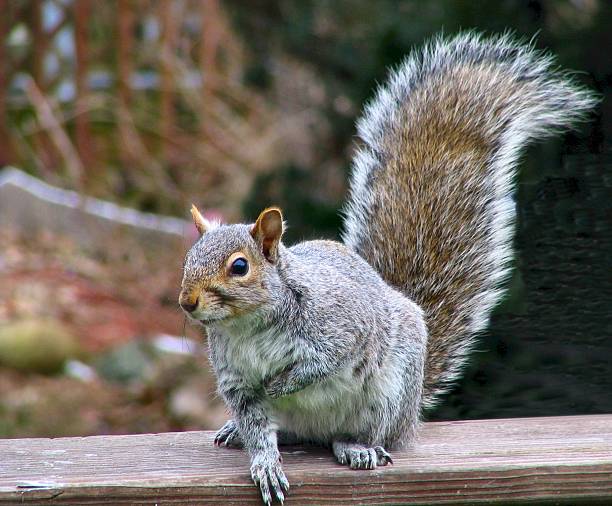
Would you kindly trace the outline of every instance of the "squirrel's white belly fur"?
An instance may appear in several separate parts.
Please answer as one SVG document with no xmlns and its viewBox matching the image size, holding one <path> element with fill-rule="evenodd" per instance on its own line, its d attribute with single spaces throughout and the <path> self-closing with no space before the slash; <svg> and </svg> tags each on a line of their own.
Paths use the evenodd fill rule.
<svg viewBox="0 0 612 506">
<path fill-rule="evenodd" d="M 291 354 L 287 354 L 287 350 L 278 345 L 287 337 L 270 329 L 253 335 L 238 336 L 226 336 L 227 344 L 225 351 L 228 362 L 245 377 L 260 382 L 265 378 L 285 368 L 297 358 Z"/>
<path fill-rule="evenodd" d="M 325 381 L 310 386 L 295 394 L 269 400 L 274 425 L 279 429 L 293 432 L 297 435 L 319 439 L 323 434 L 335 431 L 350 421 L 339 415 L 338 409 L 342 407 L 342 412 L 355 413 L 359 408 L 358 404 L 363 401 L 363 382 L 356 382 L 352 372 L 352 367 L 347 367 Z M 243 377 L 250 378 L 255 382 L 260 383 L 266 378 L 280 371 L 299 358 L 299 351 L 287 355 L 287 349 L 274 343 L 287 342 L 287 336 L 272 330 L 267 330 L 247 337 L 228 336 L 226 355 L 228 360 L 240 373 Z"/>
<path fill-rule="evenodd" d="M 326 381 L 312 385 L 297 393 L 269 401 L 273 421 L 278 428 L 295 434 L 301 439 L 320 441 L 326 441 L 336 434 L 353 431 L 358 432 L 363 430 L 359 414 L 364 401 L 363 390 L 363 382 L 356 381 L 350 368 L 345 368 Z"/>
<path fill-rule="evenodd" d="M 402 396 L 401 372 L 406 368 L 406 359 L 401 353 L 390 357 L 384 369 L 366 379 L 355 375 L 354 371 L 358 357 L 327 379 L 309 386 L 299 392 L 276 399 L 268 398 L 267 403 L 270 409 L 271 421 L 276 428 L 296 435 L 302 440 L 326 442 L 340 435 L 350 433 L 362 433 L 371 431 L 372 415 L 368 407 L 372 405 L 371 399 L 387 399 L 390 403 Z M 228 361 L 243 378 L 249 378 L 255 383 L 260 383 L 266 378 L 277 373 L 301 357 L 299 347 L 287 355 L 287 349 L 274 343 L 287 342 L 288 335 L 269 329 L 256 334 L 239 336 L 225 336 L 223 353 Z"/>
<path fill-rule="evenodd" d="M 369 408 L 372 404 L 372 400 L 390 399 L 400 399 L 402 386 L 398 379 L 400 374 L 405 368 L 405 364 L 389 363 L 383 373 L 365 380 L 355 377 L 353 363 L 339 371 L 327 380 L 312 385 L 297 393 L 269 401 L 272 419 L 277 428 L 295 434 L 300 440 L 327 443 L 346 434 L 361 434 L 372 431 L 372 414 Z"/>
</svg>

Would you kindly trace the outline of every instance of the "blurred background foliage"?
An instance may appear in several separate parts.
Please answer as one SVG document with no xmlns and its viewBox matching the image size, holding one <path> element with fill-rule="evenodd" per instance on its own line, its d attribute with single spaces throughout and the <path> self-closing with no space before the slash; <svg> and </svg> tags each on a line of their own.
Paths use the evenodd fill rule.
<svg viewBox="0 0 612 506">
<path fill-rule="evenodd" d="M 491 33 L 510 31 L 557 55 L 559 66 L 579 70 L 578 79 L 604 98 L 598 110 L 579 131 L 529 149 L 522 166 L 518 192 L 517 261 L 510 289 L 463 380 L 431 418 L 466 418 L 612 412 L 612 320 L 610 315 L 612 230 L 611 216 L 612 60 L 605 48 L 612 47 L 612 3 L 606 0 L 395 1 L 137 0 L 0 0 L 0 165 L 14 165 L 50 183 L 147 211 L 184 217 L 192 200 L 209 214 L 230 221 L 254 219 L 260 209 L 274 203 L 284 208 L 289 224 L 287 242 L 316 237 L 338 238 L 358 113 L 390 68 L 432 35 L 470 29 Z M 74 383 L 73 394 L 62 399 L 54 379 L 15 368 L 15 360 L 0 370 L 0 393 L 10 400 L 0 402 L 0 435 L 61 435 L 63 425 L 47 430 L 37 421 L 47 387 L 59 404 L 70 402 L 87 415 L 69 429 L 75 433 L 167 430 L 171 428 L 213 428 L 224 416 L 203 357 L 170 358 L 150 344 L 159 333 L 182 333 L 182 319 L 175 306 L 183 252 L 173 244 L 164 251 L 112 243 L 85 249 L 68 237 L 32 236 L 18 229 L 3 234 L 0 255 L 0 342 L 31 330 L 38 300 L 54 308 L 43 315 L 64 324 L 68 336 L 61 351 L 74 369 L 56 368 L 56 381 Z M 87 391 L 93 373 L 101 401 L 94 406 Z M 61 280 L 65 298 L 49 295 Z M 1 328 L 22 322 L 26 325 L 3 333 Z M 143 318 L 143 307 L 157 318 Z M 104 328 L 99 319 L 116 323 Z M 32 395 L 17 395 L 19 387 Z M 92 368 L 88 374 L 78 364 Z"/>
</svg>

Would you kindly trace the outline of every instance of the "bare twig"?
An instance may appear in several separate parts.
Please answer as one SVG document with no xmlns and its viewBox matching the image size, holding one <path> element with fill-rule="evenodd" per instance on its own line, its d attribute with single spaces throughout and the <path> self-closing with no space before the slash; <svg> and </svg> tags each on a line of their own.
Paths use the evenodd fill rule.
<svg viewBox="0 0 612 506">
<path fill-rule="evenodd" d="M 53 143 L 63 158 L 65 163 L 66 168 L 72 180 L 77 182 L 77 186 L 81 186 L 84 173 L 83 166 L 78 154 L 68 135 L 56 117 L 51 106 L 31 77 L 26 86 L 26 92 L 31 103 L 37 115 L 41 127 L 48 132 Z"/>
</svg>

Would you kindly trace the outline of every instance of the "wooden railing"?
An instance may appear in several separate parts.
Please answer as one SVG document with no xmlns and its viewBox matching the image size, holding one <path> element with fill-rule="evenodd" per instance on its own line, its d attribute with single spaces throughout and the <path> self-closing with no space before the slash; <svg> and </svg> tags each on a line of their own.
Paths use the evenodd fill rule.
<svg viewBox="0 0 612 506">
<path fill-rule="evenodd" d="M 612 415 L 425 423 L 415 449 L 393 452 L 394 465 L 372 471 L 354 471 L 335 463 L 330 452 L 323 449 L 302 447 L 282 448 L 284 468 L 292 486 L 285 504 L 440 504 L 612 504 Z M 212 445 L 213 432 L 177 433 L 49 439 L 0 440 L 0 504 L 44 503 L 57 504 L 261 504 L 257 490 L 251 483 L 247 456 L 242 450 L 217 448 Z"/>
</svg>

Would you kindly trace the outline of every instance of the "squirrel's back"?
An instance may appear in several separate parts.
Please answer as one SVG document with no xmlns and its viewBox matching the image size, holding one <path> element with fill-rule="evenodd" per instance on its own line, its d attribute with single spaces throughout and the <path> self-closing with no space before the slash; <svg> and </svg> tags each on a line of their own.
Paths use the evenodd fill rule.
<svg viewBox="0 0 612 506">
<path fill-rule="evenodd" d="M 388 283 L 404 292 L 424 308 L 429 334 L 423 402 L 425 407 L 432 406 L 437 395 L 445 391 L 461 370 L 475 334 L 486 326 L 490 312 L 502 294 L 500 284 L 508 274 L 515 209 L 512 195 L 518 156 L 528 141 L 570 126 L 592 107 L 595 101 L 566 75 L 552 68 L 552 59 L 527 46 L 517 44 L 508 36 L 485 38 L 472 34 L 463 34 L 449 40 L 439 38 L 406 59 L 367 106 L 357 128 L 362 141 L 355 158 L 345 226 L 344 242 L 372 265 Z"/>
</svg>

